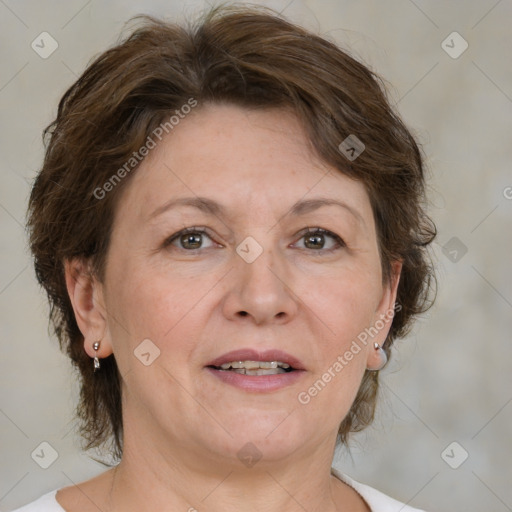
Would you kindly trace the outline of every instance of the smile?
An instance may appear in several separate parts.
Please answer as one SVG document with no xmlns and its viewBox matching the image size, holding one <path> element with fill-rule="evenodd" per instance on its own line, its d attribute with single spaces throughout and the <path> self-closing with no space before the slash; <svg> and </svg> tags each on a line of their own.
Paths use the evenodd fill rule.
<svg viewBox="0 0 512 512">
<path fill-rule="evenodd" d="M 218 370 L 234 372 L 239 374 L 255 376 L 274 375 L 291 372 L 295 370 L 288 364 L 280 361 L 234 361 L 225 363 L 219 366 L 213 366 L 214 369 Z"/>
</svg>

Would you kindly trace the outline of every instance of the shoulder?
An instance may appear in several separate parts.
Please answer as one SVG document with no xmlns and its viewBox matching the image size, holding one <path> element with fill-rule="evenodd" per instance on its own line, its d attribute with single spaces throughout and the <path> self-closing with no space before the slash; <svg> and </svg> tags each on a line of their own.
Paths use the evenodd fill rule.
<svg viewBox="0 0 512 512">
<path fill-rule="evenodd" d="M 84 512 L 96 512 L 101 508 L 96 504 L 102 504 L 105 495 L 111 484 L 115 468 L 113 468 L 85 481 L 65 487 L 57 488 L 43 495 L 36 500 L 11 512 L 66 512 L 70 510 Z"/>
<path fill-rule="evenodd" d="M 354 480 L 348 476 L 333 468 L 332 469 L 332 474 L 357 491 L 360 495 L 367 503 L 373 512 L 424 512 L 424 511 L 411 507 L 390 497 L 379 491 L 365 484 L 363 484 Z"/>
<path fill-rule="evenodd" d="M 59 489 L 55 489 L 43 495 L 34 501 L 25 505 L 20 508 L 16 509 L 11 512 L 65 512 L 65 509 L 62 508 L 56 499 L 56 494 Z"/>
<path fill-rule="evenodd" d="M 332 467 L 332 474 L 351 487 L 364 499 L 371 508 L 372 512 L 425 512 L 411 507 L 390 497 L 379 491 L 367 485 L 356 481 Z M 59 489 L 54 489 L 32 502 L 17 509 L 11 512 L 66 512 L 56 500 L 56 494 Z"/>
</svg>

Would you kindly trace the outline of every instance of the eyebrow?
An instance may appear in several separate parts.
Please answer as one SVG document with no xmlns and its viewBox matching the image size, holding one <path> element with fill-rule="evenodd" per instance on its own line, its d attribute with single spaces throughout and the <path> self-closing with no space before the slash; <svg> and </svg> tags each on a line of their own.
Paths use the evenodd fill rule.
<svg viewBox="0 0 512 512">
<path fill-rule="evenodd" d="M 203 212 L 216 216 L 223 216 L 226 212 L 226 208 L 219 203 L 209 198 L 196 196 L 197 197 L 187 197 L 172 199 L 157 208 L 149 215 L 149 219 L 152 219 L 171 209 L 183 206 L 188 206 L 193 207 Z M 336 199 L 319 197 L 321 198 L 317 198 L 297 201 L 286 215 L 297 216 L 306 214 L 316 210 L 322 207 L 335 205 L 343 208 L 351 213 L 360 223 L 365 224 L 364 218 L 356 209 L 344 202 Z"/>
</svg>

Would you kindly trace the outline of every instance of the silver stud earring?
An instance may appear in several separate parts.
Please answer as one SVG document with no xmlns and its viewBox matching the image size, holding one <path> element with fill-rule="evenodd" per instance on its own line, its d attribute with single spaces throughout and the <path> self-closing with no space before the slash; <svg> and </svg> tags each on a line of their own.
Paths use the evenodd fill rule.
<svg viewBox="0 0 512 512">
<path fill-rule="evenodd" d="M 100 363 L 98 358 L 96 354 L 94 358 L 94 372 L 98 369 L 100 368 Z M 98 348 L 99 350 L 100 343 L 101 342 L 97 341 L 93 343 L 93 349 L 97 352 Z"/>
<path fill-rule="evenodd" d="M 388 359 L 386 354 L 382 347 L 378 344 L 379 343 L 374 342 L 374 348 L 377 352 L 381 362 L 378 368 L 367 368 L 368 371 L 378 371 L 382 369 L 386 364 Z"/>
</svg>

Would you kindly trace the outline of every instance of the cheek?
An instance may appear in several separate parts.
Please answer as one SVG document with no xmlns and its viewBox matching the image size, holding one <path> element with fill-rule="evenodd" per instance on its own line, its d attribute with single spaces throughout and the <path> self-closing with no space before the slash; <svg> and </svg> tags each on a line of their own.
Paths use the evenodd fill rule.
<svg viewBox="0 0 512 512">
<path fill-rule="evenodd" d="M 310 281 L 304 281 L 302 296 L 306 298 L 305 304 L 315 312 L 321 324 L 323 324 L 329 341 L 330 351 L 337 351 L 342 350 L 366 328 L 370 325 L 378 302 L 377 292 L 379 288 L 377 284 L 377 278 L 356 270 L 343 270 L 336 275 L 317 280 L 318 286 L 312 287 Z"/>
<path fill-rule="evenodd" d="M 322 332 L 318 339 L 324 340 L 314 348 L 316 363 L 311 377 L 297 398 L 299 404 L 316 409 L 330 410 L 335 419 L 341 421 L 350 408 L 358 390 L 366 367 L 368 346 L 358 337 L 370 326 L 377 300 L 375 278 L 368 274 L 355 272 L 340 272 L 336 279 L 323 279 L 313 294 L 309 288 L 307 303 L 316 314 L 322 327 Z"/>
<path fill-rule="evenodd" d="M 157 346 L 165 360 L 169 358 L 184 359 L 193 348 L 192 343 L 197 337 L 202 326 L 200 321 L 195 321 L 194 311 L 200 304 L 214 284 L 213 278 L 180 277 L 176 272 L 167 274 L 158 269 L 142 266 L 126 266 L 112 278 L 114 301 L 108 307 L 113 329 L 113 341 L 117 346 L 116 358 L 130 356 L 143 340 L 148 339 Z M 124 360 L 130 365 L 134 362 Z M 190 339 L 190 347 L 186 346 Z M 171 345 L 173 350 L 168 350 Z"/>
<path fill-rule="evenodd" d="M 353 343 L 349 338 L 334 343 L 323 352 L 323 362 L 319 364 L 296 396 L 297 403 L 313 416 L 318 415 L 326 415 L 325 421 L 335 427 L 342 421 L 350 409 L 361 383 L 366 366 L 366 348 Z"/>
</svg>

